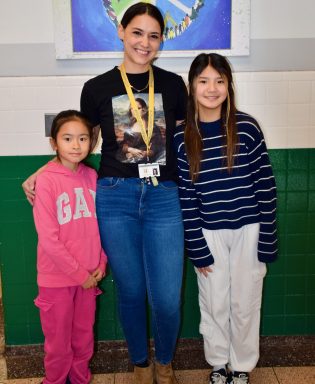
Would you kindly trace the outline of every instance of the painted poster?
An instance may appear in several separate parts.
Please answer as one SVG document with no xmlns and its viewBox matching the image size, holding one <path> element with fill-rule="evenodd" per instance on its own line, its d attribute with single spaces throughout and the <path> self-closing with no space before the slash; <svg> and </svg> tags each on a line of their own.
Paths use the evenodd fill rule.
<svg viewBox="0 0 315 384">
<path fill-rule="evenodd" d="M 177 57 L 193 56 L 200 51 L 211 51 L 222 52 L 226 55 L 241 54 L 249 54 L 249 0 L 155 0 L 150 2 L 155 4 L 162 12 L 165 24 L 165 29 L 160 57 L 166 56 Z M 126 9 L 138 1 L 132 0 L 54 0 L 55 9 L 57 58 L 81 57 L 120 57 L 122 50 L 122 44 L 117 35 L 117 27 Z M 59 56 L 57 43 L 59 43 Z"/>
</svg>

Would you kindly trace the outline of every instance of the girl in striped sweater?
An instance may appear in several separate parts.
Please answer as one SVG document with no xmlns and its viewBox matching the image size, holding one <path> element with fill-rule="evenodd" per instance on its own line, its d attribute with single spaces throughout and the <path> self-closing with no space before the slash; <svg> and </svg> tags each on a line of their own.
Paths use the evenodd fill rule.
<svg viewBox="0 0 315 384">
<path fill-rule="evenodd" d="M 194 60 L 189 71 L 189 97 L 186 123 L 178 127 L 175 137 L 175 144 L 178 160 L 180 195 L 185 231 L 186 248 L 197 274 L 201 316 L 200 331 L 203 336 L 206 361 L 213 367 L 209 383 L 249 383 L 249 372 L 255 367 L 259 357 L 259 335 L 260 313 L 263 279 L 266 273 L 266 262 L 274 261 L 277 254 L 276 221 L 276 186 L 262 132 L 256 120 L 248 114 L 236 110 L 231 67 L 224 56 L 213 54 L 199 54 Z"/>
</svg>

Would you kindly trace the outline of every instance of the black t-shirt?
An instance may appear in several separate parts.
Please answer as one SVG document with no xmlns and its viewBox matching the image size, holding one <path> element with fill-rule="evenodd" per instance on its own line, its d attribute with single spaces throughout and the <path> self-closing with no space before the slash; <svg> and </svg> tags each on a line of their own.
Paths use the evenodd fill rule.
<svg viewBox="0 0 315 384">
<path fill-rule="evenodd" d="M 84 85 L 81 96 L 81 110 L 94 125 L 100 125 L 103 140 L 102 144 L 99 177 L 139 177 L 137 164 L 147 162 L 147 157 L 143 155 L 145 148 L 138 126 L 130 110 L 130 103 L 124 87 L 119 69 L 116 67 L 111 70 L 88 81 Z M 154 126 L 149 161 L 160 163 L 161 180 L 177 180 L 176 163 L 176 157 L 172 145 L 173 137 L 176 121 L 185 119 L 187 96 L 186 87 L 181 77 L 175 74 L 153 66 L 155 101 Z M 147 117 L 146 110 L 148 103 L 148 84 L 149 72 L 139 74 L 127 74 L 130 84 L 140 92 L 133 90 L 138 107 L 145 122 Z"/>
</svg>

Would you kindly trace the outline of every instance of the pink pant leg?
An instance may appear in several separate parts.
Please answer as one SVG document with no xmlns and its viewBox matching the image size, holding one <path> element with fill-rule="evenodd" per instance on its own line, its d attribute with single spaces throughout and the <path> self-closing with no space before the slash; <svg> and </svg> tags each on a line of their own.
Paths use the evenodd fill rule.
<svg viewBox="0 0 315 384">
<path fill-rule="evenodd" d="M 39 294 L 35 301 L 36 306 L 40 308 L 40 316 L 42 328 L 45 338 L 44 347 L 45 355 L 44 359 L 45 375 L 44 384 L 64 384 L 71 367 L 73 358 L 73 354 L 71 345 L 72 325 L 74 310 L 74 305 L 73 298 L 75 293 L 76 287 L 53 288 L 39 287 Z"/>
<path fill-rule="evenodd" d="M 74 310 L 72 334 L 72 342 L 73 358 L 72 365 L 70 370 L 69 377 L 71 384 L 86 384 L 90 382 L 91 378 L 91 373 L 89 367 L 89 363 L 94 351 L 94 337 L 93 328 L 95 319 L 96 299 L 96 295 L 101 291 L 97 288 L 84 289 L 78 286 L 74 300 Z"/>
</svg>

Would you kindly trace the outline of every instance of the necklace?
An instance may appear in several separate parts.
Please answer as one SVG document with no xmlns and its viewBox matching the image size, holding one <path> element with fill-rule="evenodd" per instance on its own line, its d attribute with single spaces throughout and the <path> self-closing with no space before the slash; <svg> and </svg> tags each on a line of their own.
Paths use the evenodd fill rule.
<svg viewBox="0 0 315 384">
<path fill-rule="evenodd" d="M 138 89 L 134 87 L 134 86 L 130 84 L 130 87 L 134 90 L 139 93 L 145 90 L 149 85 L 149 79 L 148 82 L 144 88 Z"/>
<path fill-rule="evenodd" d="M 148 88 L 150 81 L 150 75 L 147 83 L 148 84 L 144 85 L 146 86 L 140 89 L 137 89 L 137 88 L 130 84 L 128 77 L 127 79 L 129 84 L 132 89 L 138 93 L 142 92 L 143 91 Z M 125 65 L 121 64 L 122 65 L 118 68 L 120 69 Z"/>
</svg>

